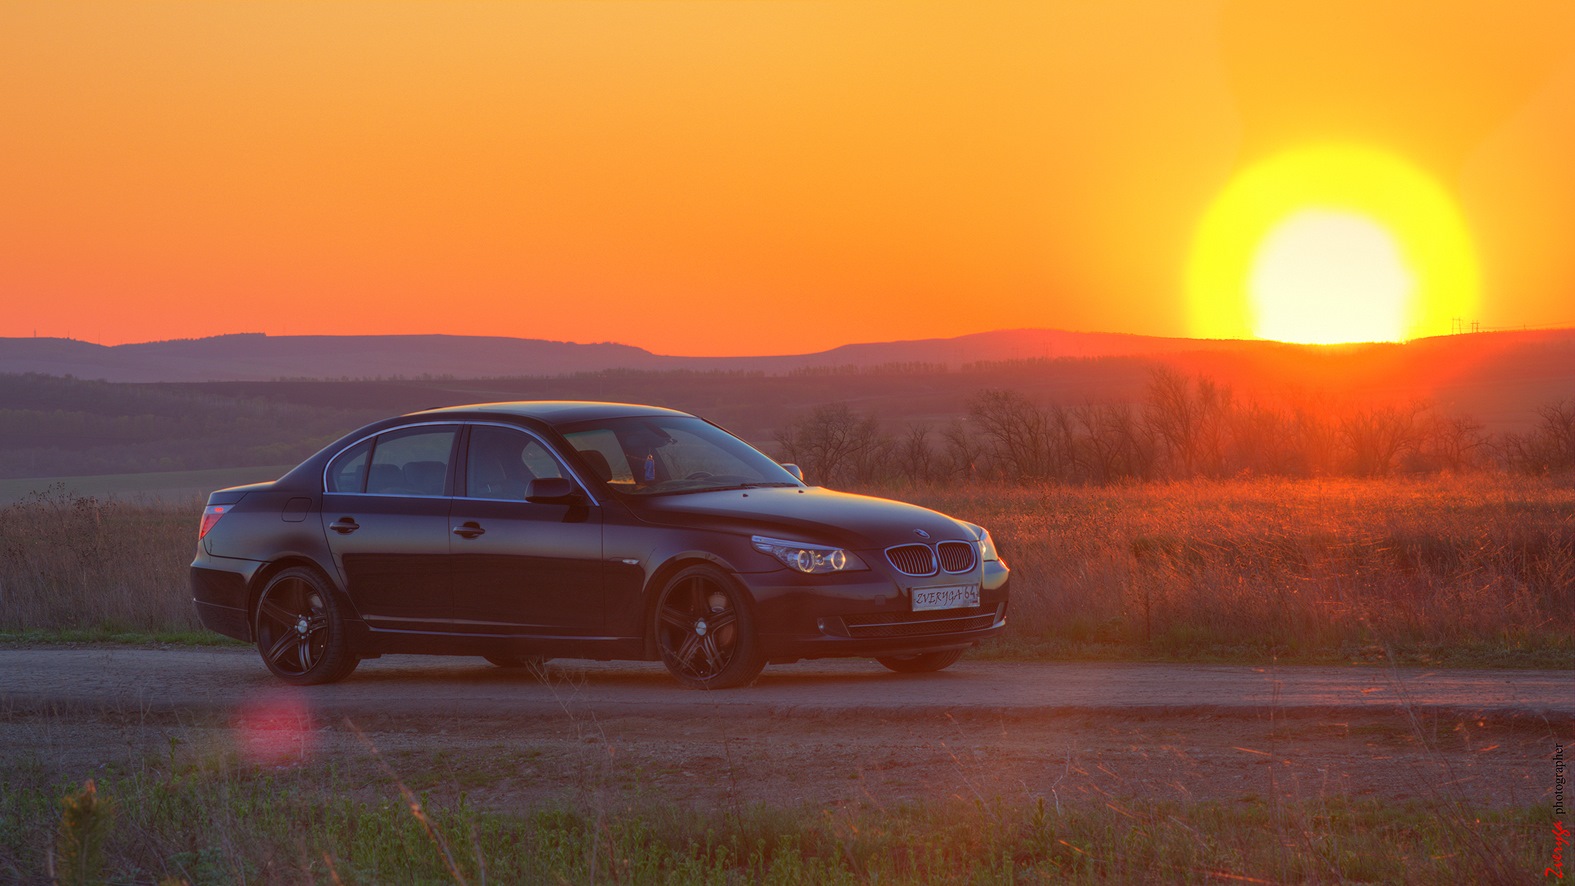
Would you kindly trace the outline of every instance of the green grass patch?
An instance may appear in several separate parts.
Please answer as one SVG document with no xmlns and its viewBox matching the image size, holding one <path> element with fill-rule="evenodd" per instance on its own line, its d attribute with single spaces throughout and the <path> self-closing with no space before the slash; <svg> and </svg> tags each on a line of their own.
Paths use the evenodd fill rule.
<svg viewBox="0 0 1575 886">
<path fill-rule="evenodd" d="M 249 647 L 247 643 L 204 630 L 146 631 L 120 629 L 113 626 L 95 626 L 80 629 L 0 631 L 0 646 L 59 646 L 104 645 L 166 648 L 171 647 L 205 648 L 218 647 Z"/>
<path fill-rule="evenodd" d="M 100 778 L 94 787 L 95 812 L 70 827 L 97 827 L 103 842 L 95 874 L 111 882 L 148 882 L 175 877 L 195 884 L 241 882 L 402 882 L 843 883 L 1184 882 L 1507 882 L 1541 870 L 1548 847 L 1549 805 L 1494 810 L 1330 798 L 1291 804 L 1252 799 L 1184 804 L 1112 797 L 1101 803 L 1064 807 L 1044 798 L 1017 802 L 937 800 L 883 806 L 694 810 L 659 802 L 554 804 L 504 811 L 478 807 L 463 793 L 412 792 L 397 783 L 371 784 L 322 769 L 282 772 L 215 766 L 162 769 Z M 69 798 L 80 808 L 83 786 L 6 784 L 0 792 L 0 878 L 40 879 L 46 869 L 46 847 L 60 844 L 63 803 Z"/>
</svg>

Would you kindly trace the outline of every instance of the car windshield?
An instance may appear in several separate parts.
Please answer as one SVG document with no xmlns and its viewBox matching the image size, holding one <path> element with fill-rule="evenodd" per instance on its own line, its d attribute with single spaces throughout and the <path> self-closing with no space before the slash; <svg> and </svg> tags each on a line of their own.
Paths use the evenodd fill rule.
<svg viewBox="0 0 1575 886">
<path fill-rule="evenodd" d="M 615 493 L 640 496 L 689 493 L 770 486 L 794 487 L 803 486 L 795 477 L 769 457 L 734 436 L 701 419 L 689 416 L 646 416 L 587 421 L 558 427 L 586 471 L 606 482 Z"/>
</svg>

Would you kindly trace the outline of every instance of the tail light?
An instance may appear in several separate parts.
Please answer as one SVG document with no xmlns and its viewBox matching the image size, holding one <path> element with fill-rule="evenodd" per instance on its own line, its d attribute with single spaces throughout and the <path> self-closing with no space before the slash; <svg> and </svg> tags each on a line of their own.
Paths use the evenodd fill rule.
<svg viewBox="0 0 1575 886">
<path fill-rule="evenodd" d="M 231 505 L 209 505 L 204 508 L 199 531 L 199 540 L 206 536 L 223 515 L 229 511 Z"/>
</svg>

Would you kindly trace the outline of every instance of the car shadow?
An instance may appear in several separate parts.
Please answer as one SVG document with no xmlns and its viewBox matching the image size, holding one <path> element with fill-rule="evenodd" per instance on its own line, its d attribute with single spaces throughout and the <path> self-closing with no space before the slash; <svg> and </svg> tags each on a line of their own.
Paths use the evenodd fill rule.
<svg viewBox="0 0 1575 886">
<path fill-rule="evenodd" d="M 653 662 L 625 662 L 607 663 L 570 660 L 552 661 L 541 667 L 500 668 L 478 660 L 474 664 L 465 661 L 423 662 L 411 656 L 402 662 L 367 662 L 346 681 L 346 685 L 450 686 L 455 685 L 514 687 L 545 685 L 608 689 L 637 689 L 660 692 L 669 691 L 678 696 L 709 694 L 703 690 L 689 690 L 677 684 L 661 664 Z M 747 692 L 751 689 L 844 685 L 884 685 L 968 679 L 966 669 L 917 674 L 891 672 L 873 661 L 840 660 L 835 663 L 811 662 L 769 666 L 750 687 L 716 692 Z"/>
</svg>

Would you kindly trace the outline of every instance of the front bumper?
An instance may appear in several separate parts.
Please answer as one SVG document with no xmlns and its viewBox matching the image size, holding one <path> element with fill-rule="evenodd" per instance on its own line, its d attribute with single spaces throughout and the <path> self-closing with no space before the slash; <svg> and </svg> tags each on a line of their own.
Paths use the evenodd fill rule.
<svg viewBox="0 0 1575 886">
<path fill-rule="evenodd" d="M 755 629 L 763 654 L 772 662 L 831 657 L 884 657 L 965 648 L 1004 632 L 1009 601 L 1006 567 L 991 561 L 973 575 L 920 578 L 896 577 L 874 570 L 842 575 L 800 575 L 786 571 L 738 575 L 753 596 Z M 959 609 L 912 611 L 911 588 L 960 583 L 979 580 L 981 588 L 979 606 Z"/>
</svg>

